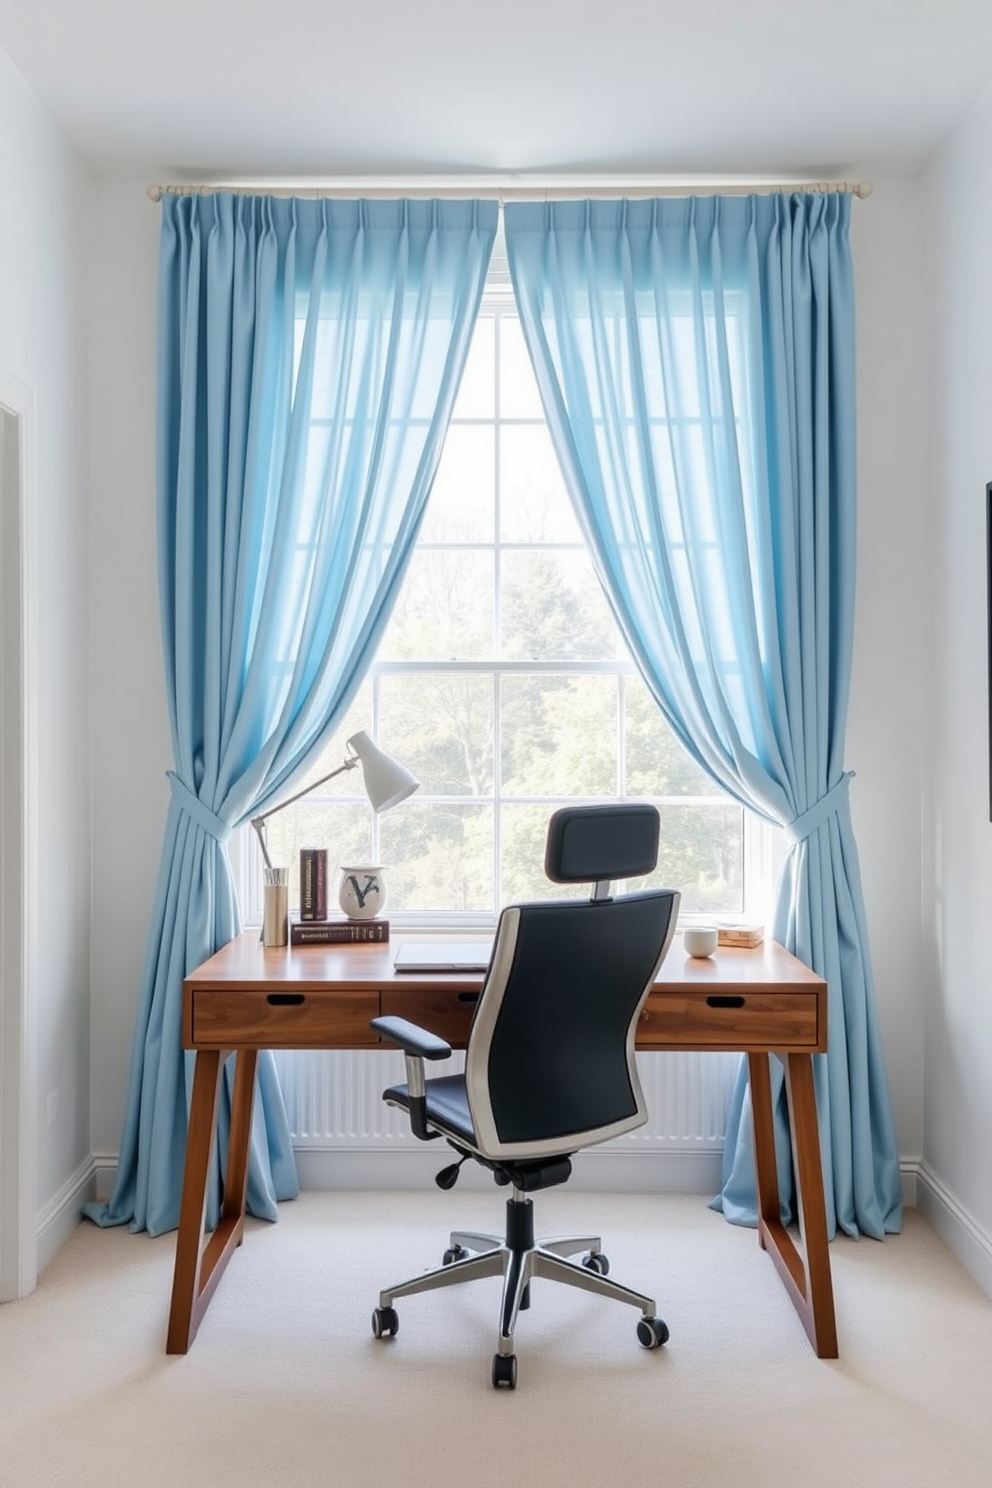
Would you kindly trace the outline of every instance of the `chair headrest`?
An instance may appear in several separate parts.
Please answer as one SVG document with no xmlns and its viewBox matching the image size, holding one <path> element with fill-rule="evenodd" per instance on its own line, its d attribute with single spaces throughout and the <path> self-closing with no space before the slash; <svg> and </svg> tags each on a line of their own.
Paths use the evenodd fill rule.
<svg viewBox="0 0 992 1488">
<path fill-rule="evenodd" d="M 598 882 L 641 875 L 651 872 L 656 867 L 661 819 L 655 806 L 643 802 L 624 802 L 598 805 L 564 807 L 550 817 L 546 844 L 545 871 L 550 880 L 557 883 Z"/>
</svg>

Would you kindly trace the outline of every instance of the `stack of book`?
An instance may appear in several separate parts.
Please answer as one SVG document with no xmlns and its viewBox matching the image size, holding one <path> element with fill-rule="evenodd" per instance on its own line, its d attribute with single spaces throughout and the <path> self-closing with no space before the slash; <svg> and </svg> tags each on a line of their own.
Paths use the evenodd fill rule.
<svg viewBox="0 0 992 1488">
<path fill-rule="evenodd" d="M 308 945 L 384 943 L 389 941 L 389 921 L 377 918 L 362 921 L 342 919 L 317 921 L 300 919 L 290 922 L 290 945 Z"/>
<path fill-rule="evenodd" d="M 762 926 L 752 923 L 733 922 L 718 925 L 718 944 L 722 946 L 744 948 L 755 948 L 763 942 L 764 930 Z"/>
<path fill-rule="evenodd" d="M 345 918 L 327 919 L 328 886 L 327 881 L 327 853 L 325 849 L 303 848 L 300 852 L 300 917 L 290 922 L 290 945 L 311 945 L 381 943 L 389 941 L 389 921 L 377 918 L 357 920 Z"/>
</svg>

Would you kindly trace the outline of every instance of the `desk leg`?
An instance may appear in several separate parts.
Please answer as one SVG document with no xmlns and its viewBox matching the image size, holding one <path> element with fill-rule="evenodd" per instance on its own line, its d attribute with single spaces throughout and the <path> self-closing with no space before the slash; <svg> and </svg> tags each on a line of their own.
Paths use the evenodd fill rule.
<svg viewBox="0 0 992 1488">
<path fill-rule="evenodd" d="M 257 1059 L 257 1049 L 244 1049 L 237 1052 L 231 1116 L 228 1162 L 224 1189 L 222 1219 L 238 1223 L 237 1244 L 242 1242 L 245 1209 L 252 1113 Z"/>
<path fill-rule="evenodd" d="M 226 1179 L 220 1221 L 208 1240 L 205 1236 L 206 1207 L 211 1158 L 215 1143 L 218 1104 L 223 1067 L 229 1051 L 197 1051 L 189 1121 L 172 1296 L 167 1341 L 167 1354 L 187 1353 L 214 1290 L 233 1252 L 242 1241 L 256 1051 L 240 1051 L 237 1056 Z"/>
<path fill-rule="evenodd" d="M 818 1125 L 810 1055 L 804 1054 L 785 1055 L 786 1085 L 794 1159 L 802 1253 L 781 1221 L 768 1055 L 748 1054 L 754 1136 L 760 1244 L 769 1252 L 819 1358 L 836 1358 L 838 1349 L 827 1234 Z"/>
</svg>

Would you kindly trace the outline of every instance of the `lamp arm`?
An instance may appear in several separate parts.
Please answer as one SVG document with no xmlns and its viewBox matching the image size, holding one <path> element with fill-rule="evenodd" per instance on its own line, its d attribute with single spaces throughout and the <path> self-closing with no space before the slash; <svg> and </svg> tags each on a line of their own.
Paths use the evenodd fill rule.
<svg viewBox="0 0 992 1488">
<path fill-rule="evenodd" d="M 267 847 L 265 822 L 261 816 L 251 819 L 251 825 L 257 835 L 266 869 L 272 870 L 273 866 Z"/>
<path fill-rule="evenodd" d="M 269 810 L 251 818 L 250 823 L 258 838 L 266 867 L 272 870 L 273 866 L 267 849 L 265 827 L 266 820 L 341 773 L 353 769 L 360 763 L 358 754 L 346 758 L 342 764 Z"/>
</svg>

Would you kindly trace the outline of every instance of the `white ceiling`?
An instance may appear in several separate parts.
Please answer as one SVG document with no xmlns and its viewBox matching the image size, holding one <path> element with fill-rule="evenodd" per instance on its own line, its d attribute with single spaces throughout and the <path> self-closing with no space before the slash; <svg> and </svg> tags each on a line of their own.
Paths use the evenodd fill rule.
<svg viewBox="0 0 992 1488">
<path fill-rule="evenodd" d="M 992 78 L 992 0 L 496 0 L 353 0 L 122 0 L 0 0 L 0 43 L 96 174 L 163 180 L 392 175 L 798 175 L 852 175 L 854 168 L 914 172 Z"/>
</svg>

